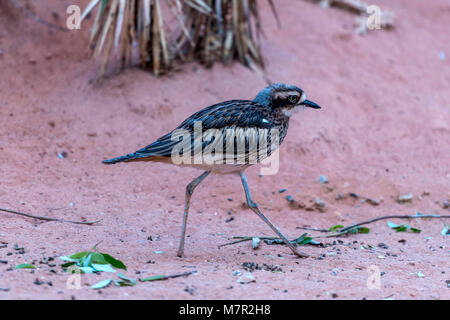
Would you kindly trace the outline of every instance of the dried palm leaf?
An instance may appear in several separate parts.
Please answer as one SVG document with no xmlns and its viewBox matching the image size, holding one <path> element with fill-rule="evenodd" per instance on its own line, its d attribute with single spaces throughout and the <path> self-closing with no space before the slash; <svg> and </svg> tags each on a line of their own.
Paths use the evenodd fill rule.
<svg viewBox="0 0 450 320">
<path fill-rule="evenodd" d="M 136 48 L 141 66 L 151 70 L 157 76 L 171 67 L 173 59 L 178 58 L 183 61 L 197 59 L 209 66 L 216 61 L 228 62 L 235 59 L 259 73 L 256 68 L 264 68 L 259 41 L 261 30 L 261 26 L 257 0 L 100 0 L 91 0 L 86 7 L 82 15 L 82 21 L 97 8 L 97 13 L 91 30 L 90 43 L 94 57 L 104 55 L 99 76 L 103 76 L 114 49 L 115 53 L 120 52 L 122 67 L 133 62 L 133 48 Z M 166 7 L 178 23 L 177 31 L 171 39 L 165 29 L 162 4 Z M 278 22 L 278 18 L 273 1 L 268 0 L 271 8 Z"/>
<path fill-rule="evenodd" d="M 120 52 L 122 64 L 124 66 L 133 60 L 133 51 L 134 43 L 138 42 L 139 57 L 142 67 L 152 69 L 155 75 L 159 75 L 163 69 L 169 68 L 173 58 L 170 53 L 170 48 L 171 44 L 167 42 L 164 28 L 163 15 L 160 3 L 160 0 L 91 0 L 86 7 L 82 15 L 82 22 L 92 12 L 97 8 L 97 13 L 91 31 L 90 42 L 90 46 L 93 50 L 94 58 L 103 55 L 103 61 L 99 75 L 101 77 L 105 71 L 108 61 L 112 56 L 112 47 L 117 52 L 119 47 L 123 47 Z M 174 9 L 173 14 L 178 15 L 177 19 L 182 23 L 181 8 L 178 12 Z M 186 35 L 188 30 L 185 28 Z"/>
<path fill-rule="evenodd" d="M 183 2 L 183 10 L 188 31 L 193 40 L 193 44 L 187 44 L 186 37 L 180 37 L 177 47 L 185 50 L 183 53 L 189 57 L 200 60 L 207 66 L 211 66 L 214 61 L 221 61 L 225 63 L 229 62 L 233 59 L 237 59 L 243 64 L 254 70 L 255 64 L 264 69 L 264 64 L 260 49 L 259 41 L 261 32 L 261 25 L 257 0 L 191 0 Z M 268 0 L 271 9 L 279 24 L 279 20 L 273 1 Z"/>
</svg>

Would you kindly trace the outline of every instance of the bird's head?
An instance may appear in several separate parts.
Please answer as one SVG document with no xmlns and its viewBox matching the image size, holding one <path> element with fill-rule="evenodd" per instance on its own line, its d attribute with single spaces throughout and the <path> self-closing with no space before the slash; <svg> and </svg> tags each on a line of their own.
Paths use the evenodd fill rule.
<svg viewBox="0 0 450 320">
<path fill-rule="evenodd" d="M 306 95 L 303 90 L 297 87 L 296 86 L 278 83 L 274 83 L 260 91 L 254 100 L 254 101 L 259 103 L 267 107 L 280 111 L 288 117 L 289 117 L 294 113 L 305 107 L 308 107 L 316 109 L 320 109 L 321 107 L 315 103 L 311 101 L 306 99 Z"/>
</svg>

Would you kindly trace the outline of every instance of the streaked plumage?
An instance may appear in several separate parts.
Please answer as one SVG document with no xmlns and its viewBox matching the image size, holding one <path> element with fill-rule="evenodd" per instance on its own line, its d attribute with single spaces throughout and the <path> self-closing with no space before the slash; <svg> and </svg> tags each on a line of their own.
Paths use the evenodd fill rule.
<svg viewBox="0 0 450 320">
<path fill-rule="evenodd" d="M 290 116 L 299 109 L 304 107 L 321 108 L 316 104 L 307 100 L 303 91 L 298 87 L 282 84 L 272 84 L 261 91 L 254 100 L 232 100 L 209 106 L 195 113 L 186 119 L 176 128 L 149 145 L 135 152 L 119 157 L 103 161 L 106 165 L 121 162 L 152 161 L 187 165 L 207 171 L 187 187 L 185 215 L 186 219 L 189 206 L 189 200 L 194 188 L 211 172 L 216 173 L 225 173 L 240 172 L 244 188 L 247 188 L 244 170 L 249 166 L 260 162 L 278 148 L 284 139 L 288 129 Z M 265 218 L 251 199 L 249 190 L 245 190 L 249 206 L 269 224 L 275 231 L 275 227 Z M 185 226 L 184 220 L 179 256 L 183 255 L 183 249 Z M 293 252 L 301 256 L 291 244 L 287 243 Z M 276 231 L 284 239 L 281 233 Z"/>
</svg>

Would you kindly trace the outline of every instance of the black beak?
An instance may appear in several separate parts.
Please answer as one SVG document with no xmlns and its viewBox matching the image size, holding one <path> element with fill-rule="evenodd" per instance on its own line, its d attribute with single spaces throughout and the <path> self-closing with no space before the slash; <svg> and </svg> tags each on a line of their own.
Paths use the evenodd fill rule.
<svg viewBox="0 0 450 320">
<path fill-rule="evenodd" d="M 301 105 L 306 105 L 304 106 L 312 108 L 317 109 L 321 109 L 321 107 L 315 103 L 309 100 L 306 100 L 302 102 Z"/>
</svg>

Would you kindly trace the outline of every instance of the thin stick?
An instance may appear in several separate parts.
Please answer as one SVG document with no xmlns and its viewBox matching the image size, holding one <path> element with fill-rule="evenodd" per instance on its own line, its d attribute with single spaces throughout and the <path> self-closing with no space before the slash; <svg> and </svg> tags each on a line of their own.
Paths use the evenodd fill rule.
<svg viewBox="0 0 450 320">
<path fill-rule="evenodd" d="M 140 279 L 140 281 L 144 282 L 149 281 L 155 281 L 164 280 L 181 277 L 184 276 L 189 276 L 189 275 L 197 273 L 196 269 L 192 271 L 190 271 L 178 274 L 171 275 L 165 276 L 167 275 L 155 276 L 147 278 Z"/>
<path fill-rule="evenodd" d="M 14 6 L 21 10 L 29 17 L 33 19 L 37 22 L 50 28 L 53 29 L 60 31 L 66 32 L 70 31 L 68 29 L 54 24 L 47 21 L 38 16 L 37 15 L 26 8 L 16 0 L 11 0 Z"/>
<path fill-rule="evenodd" d="M 185 276 L 186 276 L 197 273 L 197 271 L 195 270 L 187 272 L 186 272 L 179 274 L 169 275 L 162 279 L 163 280 L 174 278 Z"/>
<path fill-rule="evenodd" d="M 450 216 L 444 216 L 432 214 L 428 214 L 430 215 L 396 215 L 384 216 L 372 219 L 362 222 L 351 225 L 340 230 L 339 229 L 339 233 L 342 233 L 351 229 L 358 226 L 375 222 L 381 220 L 388 219 L 392 219 L 396 218 L 401 219 L 407 219 L 428 218 L 450 218 Z"/>
<path fill-rule="evenodd" d="M 23 216 L 40 220 L 49 221 L 55 221 L 68 223 L 77 224 L 88 225 L 92 225 L 99 222 L 100 220 L 89 222 L 82 222 L 72 221 L 55 218 L 44 217 L 40 216 L 36 216 L 29 214 L 17 211 L 6 209 L 0 208 L 0 211 Z"/>
<path fill-rule="evenodd" d="M 379 217 L 351 225 L 342 229 L 335 233 L 329 234 L 322 236 L 312 236 L 311 239 L 336 237 L 344 235 L 350 232 L 355 227 L 387 219 L 396 219 L 394 218 L 403 219 L 431 218 L 446 219 L 450 218 L 450 215 L 443 215 L 430 214 L 426 215 L 395 215 L 385 216 Z M 273 237 L 249 236 L 233 236 L 232 239 L 239 239 L 239 240 L 217 246 L 220 248 L 225 246 L 247 241 L 249 241 L 256 237 L 262 240 L 282 240 L 281 238 Z M 324 232 L 333 232 L 325 229 L 318 229 L 303 227 L 296 227 L 299 229 L 309 230 L 313 231 Z M 288 241 L 295 242 L 296 238 Z"/>
</svg>

